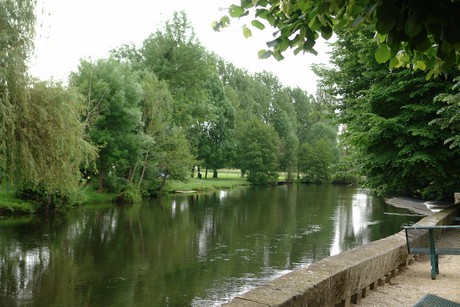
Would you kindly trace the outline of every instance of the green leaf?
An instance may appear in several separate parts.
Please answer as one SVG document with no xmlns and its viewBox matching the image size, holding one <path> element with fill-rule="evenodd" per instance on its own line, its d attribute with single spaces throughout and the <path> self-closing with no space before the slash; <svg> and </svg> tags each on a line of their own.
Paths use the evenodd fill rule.
<svg viewBox="0 0 460 307">
<path fill-rule="evenodd" d="M 269 58 L 272 54 L 272 52 L 270 51 L 264 50 L 260 50 L 258 53 L 258 58 L 261 59 L 265 59 Z"/>
<path fill-rule="evenodd" d="M 272 54 L 277 61 L 280 61 L 284 59 L 284 57 L 280 52 L 276 51 L 274 52 L 272 52 Z"/>
<path fill-rule="evenodd" d="M 231 17 L 236 18 L 243 16 L 245 14 L 245 10 L 242 8 L 236 5 L 231 5 L 229 9 L 229 13 Z"/>
<path fill-rule="evenodd" d="M 384 43 L 386 40 L 387 36 L 388 35 L 384 34 L 377 33 L 377 37 L 378 41 L 379 44 Z"/>
<path fill-rule="evenodd" d="M 396 23 L 397 18 L 395 18 L 398 11 L 398 9 L 395 4 L 391 1 L 382 1 L 381 5 L 377 7 L 376 18 L 377 20 L 376 25 L 376 29 L 379 33 L 384 34 L 388 33 L 392 30 Z"/>
<path fill-rule="evenodd" d="M 246 26 L 244 26 L 243 29 L 243 34 L 245 38 L 250 38 L 252 35 L 252 31 Z"/>
<path fill-rule="evenodd" d="M 242 0 L 241 3 L 241 7 L 245 9 L 246 9 L 250 8 L 254 6 L 253 2 L 250 0 Z"/>
<path fill-rule="evenodd" d="M 421 31 L 422 27 L 422 23 L 419 22 L 414 14 L 411 14 L 407 19 L 404 25 L 404 32 L 411 38 L 415 36 Z"/>
<path fill-rule="evenodd" d="M 390 61 L 389 66 L 390 69 L 396 68 L 399 63 L 399 59 L 398 61 L 397 57 L 393 57 Z"/>
<path fill-rule="evenodd" d="M 303 46 L 301 46 L 297 48 L 293 51 L 294 55 L 298 55 L 301 51 L 304 51 Z"/>
<path fill-rule="evenodd" d="M 374 55 L 376 60 L 379 64 L 383 63 L 389 60 L 390 56 L 390 49 L 384 44 L 380 44 L 377 49 Z"/>
<path fill-rule="evenodd" d="M 314 18 L 313 17 L 309 23 L 308 22 L 308 27 L 313 31 L 318 31 L 322 26 L 321 22 L 315 17 Z"/>
<path fill-rule="evenodd" d="M 260 30 L 264 30 L 265 29 L 265 25 L 261 23 L 261 22 L 257 20 L 253 20 L 251 23 L 252 25 Z"/>
<path fill-rule="evenodd" d="M 328 40 L 332 35 L 333 31 L 332 33 L 332 28 L 328 27 L 322 27 L 321 30 L 321 35 L 324 39 Z"/>
<path fill-rule="evenodd" d="M 313 46 L 315 45 L 316 41 L 312 39 L 306 39 L 308 40 L 304 43 L 303 48 L 304 50 L 309 51 L 309 52 L 313 50 Z"/>
<path fill-rule="evenodd" d="M 334 31 L 337 31 L 342 29 L 347 25 L 347 21 L 346 19 L 342 19 L 338 20 L 336 18 L 336 22 L 333 27 Z"/>
<path fill-rule="evenodd" d="M 279 38 L 276 39 L 272 41 L 266 42 L 267 47 L 272 48 L 281 43 L 283 41 Z"/>
<path fill-rule="evenodd" d="M 416 61 L 415 66 L 416 69 L 421 69 L 419 70 L 425 71 L 426 69 L 426 65 L 424 61 L 420 60 L 418 61 Z"/>
<path fill-rule="evenodd" d="M 286 51 L 289 48 L 290 44 L 290 43 L 288 39 L 283 39 L 281 43 L 278 46 L 279 50 L 282 52 Z"/>
<path fill-rule="evenodd" d="M 362 15 L 358 15 L 354 20 L 351 26 L 354 28 L 355 28 L 361 25 L 361 24 L 365 19 L 366 18 Z"/>
</svg>

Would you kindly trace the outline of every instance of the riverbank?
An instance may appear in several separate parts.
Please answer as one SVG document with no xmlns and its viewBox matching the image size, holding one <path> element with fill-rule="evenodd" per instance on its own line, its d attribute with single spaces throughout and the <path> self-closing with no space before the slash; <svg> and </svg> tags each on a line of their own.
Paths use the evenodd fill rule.
<svg viewBox="0 0 460 307">
<path fill-rule="evenodd" d="M 35 207 L 32 201 L 23 200 L 18 198 L 14 195 L 14 192 L 8 191 L 0 187 L 0 216 L 21 215 L 33 214 L 35 211 Z"/>
<path fill-rule="evenodd" d="M 189 193 L 210 192 L 218 190 L 226 190 L 249 185 L 249 183 L 246 178 L 241 178 L 240 174 L 233 171 L 219 172 L 219 178 L 208 178 L 204 179 L 192 178 L 186 182 L 170 182 L 165 190 L 165 194 L 178 193 Z M 37 212 L 38 206 L 31 200 L 24 200 L 16 197 L 14 191 L 8 190 L 4 187 L 0 187 L 0 216 L 8 216 L 33 214 Z M 113 203 L 117 196 L 117 193 L 97 192 L 94 187 L 89 185 L 82 188 L 75 194 L 72 206 L 86 206 L 97 205 L 103 203 Z"/>
</svg>

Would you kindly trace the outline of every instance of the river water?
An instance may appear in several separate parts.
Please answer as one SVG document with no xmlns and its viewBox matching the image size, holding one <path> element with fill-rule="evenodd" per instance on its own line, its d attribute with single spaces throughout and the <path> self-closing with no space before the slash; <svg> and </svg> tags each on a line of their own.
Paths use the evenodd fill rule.
<svg viewBox="0 0 460 307">
<path fill-rule="evenodd" d="M 106 206 L 96 209 L 76 208 L 53 218 L 29 217 L 0 219 L 0 306 L 216 306 L 243 292 L 294 269 L 304 267 L 318 260 L 398 232 L 403 225 L 418 221 L 421 217 L 388 205 L 365 190 L 350 187 L 290 185 L 274 187 L 248 187 L 206 194 L 179 195 L 153 200 L 144 204 L 124 206 Z"/>
</svg>

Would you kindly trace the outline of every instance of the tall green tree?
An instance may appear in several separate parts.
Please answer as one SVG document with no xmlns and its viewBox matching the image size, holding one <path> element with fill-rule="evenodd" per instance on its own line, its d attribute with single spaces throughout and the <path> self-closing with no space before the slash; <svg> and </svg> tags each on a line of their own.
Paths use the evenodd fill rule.
<svg viewBox="0 0 460 307">
<path fill-rule="evenodd" d="M 53 206 L 65 203 L 81 181 L 80 167 L 94 154 L 94 150 L 85 140 L 85 132 L 80 120 L 84 108 L 80 96 L 71 90 L 65 89 L 58 84 L 34 82 L 27 75 L 27 61 L 33 46 L 35 19 L 35 1 L 13 1 L 5 0 L 0 7 L 0 144 L 2 167 L 5 171 L 6 178 L 21 195 L 37 199 L 48 209 Z"/>
<path fill-rule="evenodd" d="M 142 97 L 142 88 L 139 82 L 138 75 L 134 73 L 128 63 L 122 63 L 114 59 L 102 60 L 93 63 L 85 60 L 81 61 L 78 72 L 71 75 L 71 84 L 79 90 L 87 99 L 88 111 L 85 120 L 91 141 L 99 148 L 97 164 L 99 183 L 99 191 L 104 190 L 104 184 L 111 184 L 111 188 L 117 189 L 117 181 L 122 180 L 127 180 L 133 167 L 141 156 L 142 145 L 145 140 L 145 136 L 142 132 L 141 110 L 140 105 Z"/>
<path fill-rule="evenodd" d="M 323 122 L 316 122 L 311 128 L 305 142 L 301 144 L 299 151 L 299 173 L 302 174 L 301 179 L 303 182 L 312 183 L 327 183 L 331 181 L 331 177 L 333 173 L 333 165 L 338 162 L 339 155 L 336 139 L 337 141 L 337 134 L 335 128 Z"/>
<path fill-rule="evenodd" d="M 175 100 L 173 108 L 173 118 L 178 124 L 178 125 L 187 129 L 193 125 L 204 116 L 208 107 L 206 84 L 208 79 L 212 76 L 216 68 L 214 59 L 198 41 L 196 37 L 193 29 L 184 12 L 175 12 L 171 21 L 166 22 L 164 29 L 157 31 L 145 40 L 140 51 L 145 67 L 159 78 L 157 79 L 166 81 Z"/>
<path fill-rule="evenodd" d="M 81 122 L 81 118 L 84 113 L 85 107 L 81 98 L 75 91 L 63 88 L 58 84 L 35 83 L 29 90 L 28 103 L 21 106 L 22 116 L 17 118 L 16 123 L 21 128 L 15 129 L 15 137 L 12 148 L 15 154 L 10 158 L 10 177 L 23 195 L 27 194 L 31 197 L 37 198 L 44 206 L 49 207 L 61 204 L 66 204 L 66 199 L 70 193 L 75 191 L 82 179 L 80 168 L 88 168 L 90 162 L 95 156 L 96 151 L 86 139 L 85 127 Z"/>
<path fill-rule="evenodd" d="M 174 103 L 174 99 L 170 93 L 168 84 L 164 81 L 158 80 L 156 76 L 149 72 L 144 72 L 142 79 L 143 92 L 142 109 L 144 127 L 145 135 L 151 140 L 144 149 L 142 165 L 139 176 L 138 185 L 143 187 L 150 195 L 154 195 L 160 192 L 164 187 L 168 179 L 173 180 L 185 180 L 188 178 L 189 170 L 195 163 L 194 158 L 191 153 L 190 143 L 188 141 L 184 129 L 175 125 L 172 116 L 172 111 Z"/>
<path fill-rule="evenodd" d="M 429 124 L 432 120 L 438 117 L 437 113 L 443 103 L 433 101 L 438 94 L 449 90 L 449 82 L 438 80 L 426 81 L 424 75 L 406 70 L 396 70 L 389 72 L 385 65 L 380 65 L 375 62 L 372 48 L 369 43 L 374 35 L 369 30 L 351 34 L 344 33 L 338 36 L 331 59 L 340 71 L 328 70 L 321 72 L 327 83 L 335 83 L 333 95 L 338 96 L 339 119 L 346 129 L 343 135 L 354 151 L 354 158 L 358 163 L 370 186 L 383 193 L 395 193 L 419 196 L 425 198 L 449 198 L 458 184 L 458 176 L 452 172 L 460 163 L 458 150 L 451 150 L 443 143 L 448 136 L 446 131 Z"/>
<path fill-rule="evenodd" d="M 0 7 L 0 127 L 0 144 L 2 168 L 8 177 L 9 174 L 13 175 L 13 171 L 27 161 L 12 160 L 15 154 L 15 148 L 17 144 L 15 133 L 18 126 L 16 122 L 17 118 L 21 115 L 21 110 L 28 102 L 27 86 L 28 82 L 27 73 L 27 61 L 33 48 L 33 44 L 35 20 L 34 9 L 35 11 L 35 1 L 23 1 L 19 4 L 13 0 L 3 1 Z"/>
<path fill-rule="evenodd" d="M 248 179 L 251 183 L 264 185 L 271 184 L 275 184 L 278 178 L 279 162 L 279 138 L 274 129 L 269 125 L 262 122 L 253 116 L 244 126 L 238 145 L 238 154 L 237 154 L 239 165 L 243 171 L 248 172 Z"/>
<path fill-rule="evenodd" d="M 209 79 L 207 83 L 208 95 L 210 108 L 208 110 L 205 120 L 199 123 L 196 127 L 192 128 L 192 133 L 198 134 L 197 155 L 199 160 L 203 161 L 206 171 L 206 177 L 208 169 L 213 169 L 213 178 L 217 178 L 217 170 L 229 165 L 233 157 L 236 145 L 234 139 L 235 111 L 230 101 L 226 98 L 224 87 L 216 74 L 214 77 Z"/>
</svg>

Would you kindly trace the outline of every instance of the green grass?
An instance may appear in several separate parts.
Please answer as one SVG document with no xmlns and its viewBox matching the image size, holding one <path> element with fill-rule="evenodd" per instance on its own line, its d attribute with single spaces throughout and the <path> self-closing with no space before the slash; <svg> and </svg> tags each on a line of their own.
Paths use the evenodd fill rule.
<svg viewBox="0 0 460 307">
<path fill-rule="evenodd" d="M 79 205 L 97 204 L 106 203 L 110 203 L 116 198 L 117 194 L 115 193 L 109 193 L 105 192 L 103 193 L 97 192 L 95 188 L 93 186 L 89 185 L 81 189 L 78 193 L 78 195 L 76 203 Z"/>
<path fill-rule="evenodd" d="M 0 187 L 0 214 L 2 215 L 31 214 L 35 212 L 35 208 L 34 204 L 30 201 L 28 201 L 16 198 L 13 191 L 9 191 L 2 187 Z"/>
<path fill-rule="evenodd" d="M 168 189 L 170 192 L 183 191 L 197 191 L 201 192 L 212 191 L 218 189 L 229 189 L 234 188 L 239 186 L 250 185 L 246 178 L 241 178 L 240 171 L 231 169 L 218 170 L 218 178 L 212 178 L 213 174 L 212 172 L 208 172 L 208 178 L 204 178 L 204 172 L 201 172 L 203 179 L 191 178 L 186 182 L 171 181 L 168 185 Z"/>
</svg>

